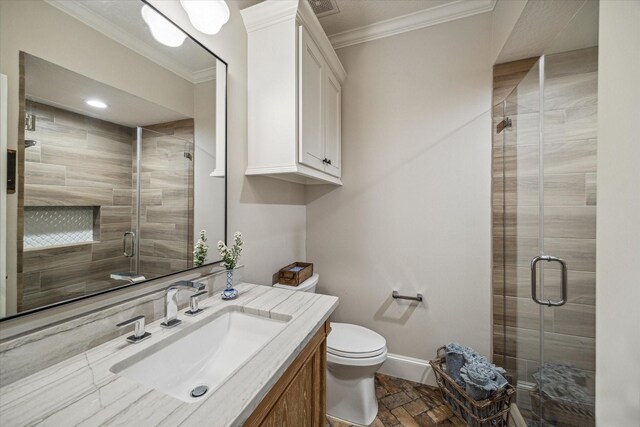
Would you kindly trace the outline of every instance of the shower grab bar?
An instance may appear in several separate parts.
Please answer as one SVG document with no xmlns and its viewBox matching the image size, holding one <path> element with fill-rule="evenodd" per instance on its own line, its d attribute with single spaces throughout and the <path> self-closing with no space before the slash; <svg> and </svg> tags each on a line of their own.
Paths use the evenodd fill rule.
<svg viewBox="0 0 640 427">
<path fill-rule="evenodd" d="M 531 294 L 533 301 L 540 305 L 545 305 L 551 307 L 557 307 L 566 304 L 567 300 L 567 267 L 566 263 L 563 259 L 552 256 L 544 255 L 533 257 L 531 264 Z M 561 266 L 561 300 L 557 301 L 546 300 L 546 301 L 538 299 L 537 294 L 537 288 L 536 265 L 539 261 L 558 262 Z"/>
<path fill-rule="evenodd" d="M 393 289 L 392 293 L 392 297 L 395 299 L 399 299 L 416 301 L 421 302 L 423 301 L 423 294 L 421 293 L 417 293 L 416 297 L 410 296 L 406 296 L 400 295 L 398 291 Z"/>
<path fill-rule="evenodd" d="M 123 253 L 125 257 L 129 257 L 130 258 L 134 256 L 135 252 L 135 233 L 131 232 L 132 231 L 128 231 L 124 233 L 123 238 Z M 127 251 L 127 236 L 130 235 L 131 237 L 131 251 L 129 254 Z"/>
</svg>

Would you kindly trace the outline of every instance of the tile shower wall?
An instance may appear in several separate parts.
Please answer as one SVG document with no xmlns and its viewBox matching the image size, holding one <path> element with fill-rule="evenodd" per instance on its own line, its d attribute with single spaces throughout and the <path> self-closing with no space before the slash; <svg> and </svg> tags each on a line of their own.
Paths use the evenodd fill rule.
<svg viewBox="0 0 640 427">
<path fill-rule="evenodd" d="M 25 139 L 37 140 L 37 145 L 25 149 L 25 171 L 24 202 L 25 208 L 72 206 L 94 207 L 100 213 L 94 216 L 94 238 L 92 242 L 80 244 L 67 244 L 41 248 L 23 249 L 23 272 L 18 301 L 18 311 L 23 311 L 62 300 L 100 291 L 123 283 L 109 278 L 111 272 L 129 270 L 129 261 L 122 256 L 122 236 L 125 231 L 131 230 L 132 200 L 132 176 L 131 159 L 135 134 L 134 129 L 99 120 L 47 105 L 26 100 L 26 112 L 36 115 L 36 131 L 25 131 Z"/>
<path fill-rule="evenodd" d="M 588 373 L 593 380 L 595 368 L 595 274 L 596 224 L 597 60 L 597 47 L 545 56 L 544 109 L 544 244 L 546 252 L 565 259 L 569 267 L 569 300 L 565 306 L 544 310 L 544 348 L 546 361 L 571 362 Z M 523 381 L 527 381 L 539 366 L 539 307 L 531 301 L 529 255 L 538 251 L 538 113 L 523 113 L 520 108 L 518 114 L 509 116 L 517 129 L 517 140 L 511 137 L 502 148 L 502 135 L 494 134 L 493 164 L 493 184 L 494 258 L 493 264 L 494 361 L 504 366 Z M 499 64 L 495 69 L 494 81 L 512 76 L 515 86 L 533 64 Z M 557 297 L 560 275 L 549 274 L 552 270 L 545 275 L 545 297 Z M 503 88 L 494 87 L 494 105 L 506 96 Z M 501 107 L 494 107 L 494 128 L 503 119 Z M 502 167 L 503 155 L 505 160 L 504 175 Z"/>
<path fill-rule="evenodd" d="M 140 271 L 147 278 L 153 278 L 192 267 L 193 252 L 193 189 L 194 119 L 178 120 L 144 127 L 152 132 L 143 131 L 141 162 L 141 182 Z M 136 166 L 134 158 L 134 180 Z M 134 207 L 133 216 L 137 215 Z"/>
</svg>

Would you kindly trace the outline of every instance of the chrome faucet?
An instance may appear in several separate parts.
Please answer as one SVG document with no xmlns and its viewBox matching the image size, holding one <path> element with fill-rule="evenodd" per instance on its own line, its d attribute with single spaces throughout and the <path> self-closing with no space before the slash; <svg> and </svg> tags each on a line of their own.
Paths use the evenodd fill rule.
<svg viewBox="0 0 640 427">
<path fill-rule="evenodd" d="M 188 281 L 179 281 L 174 283 L 166 290 L 165 305 L 165 321 L 160 324 L 164 328 L 171 328 L 176 326 L 181 323 L 181 320 L 177 319 L 178 308 L 177 297 L 177 293 L 181 290 L 186 290 L 195 293 L 204 290 L 205 286 L 204 284 L 198 282 Z"/>
</svg>

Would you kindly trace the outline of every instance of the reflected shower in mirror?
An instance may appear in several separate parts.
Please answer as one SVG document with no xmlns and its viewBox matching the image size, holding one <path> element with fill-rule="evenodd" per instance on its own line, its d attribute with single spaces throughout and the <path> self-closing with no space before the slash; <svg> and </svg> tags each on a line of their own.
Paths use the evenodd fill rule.
<svg viewBox="0 0 640 427">
<path fill-rule="evenodd" d="M 0 289 L 3 315 L 12 315 L 134 284 L 195 267 L 193 251 L 202 229 L 206 232 L 209 246 L 225 238 L 226 64 L 167 21 L 185 40 L 173 47 L 159 43 L 150 30 L 141 8 L 150 8 L 139 0 L 75 1 L 62 2 L 19 2 L 2 8 L 17 19 L 44 20 L 60 28 L 53 34 L 23 31 L 18 26 L 1 29 L 2 49 L 2 74 L 9 74 L 19 98 L 15 128 L 19 181 L 15 197 L 9 201 L 6 221 L 9 236 L 15 235 L 15 253 L 7 254 L 8 276 Z M 218 261 L 216 251 L 211 249 L 204 264 Z M 22 22 L 28 28 L 38 22 Z M 12 74 L 11 63 L 18 65 Z"/>
</svg>

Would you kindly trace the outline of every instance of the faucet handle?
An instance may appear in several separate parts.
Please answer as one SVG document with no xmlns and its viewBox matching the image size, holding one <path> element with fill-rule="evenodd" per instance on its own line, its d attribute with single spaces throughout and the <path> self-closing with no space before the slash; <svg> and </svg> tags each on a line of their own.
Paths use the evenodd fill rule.
<svg viewBox="0 0 640 427">
<path fill-rule="evenodd" d="M 145 317 L 142 315 L 127 320 L 117 324 L 116 327 L 124 327 L 133 324 L 135 325 L 134 334 L 127 337 L 126 340 L 131 343 L 135 344 L 143 341 L 150 337 L 152 334 L 145 331 Z"/>
<path fill-rule="evenodd" d="M 208 295 L 208 290 L 205 290 L 198 292 L 195 294 L 190 296 L 190 309 L 185 312 L 185 315 L 191 316 L 195 316 L 203 312 L 203 309 L 199 308 L 198 305 L 199 297 L 204 295 Z"/>
</svg>

